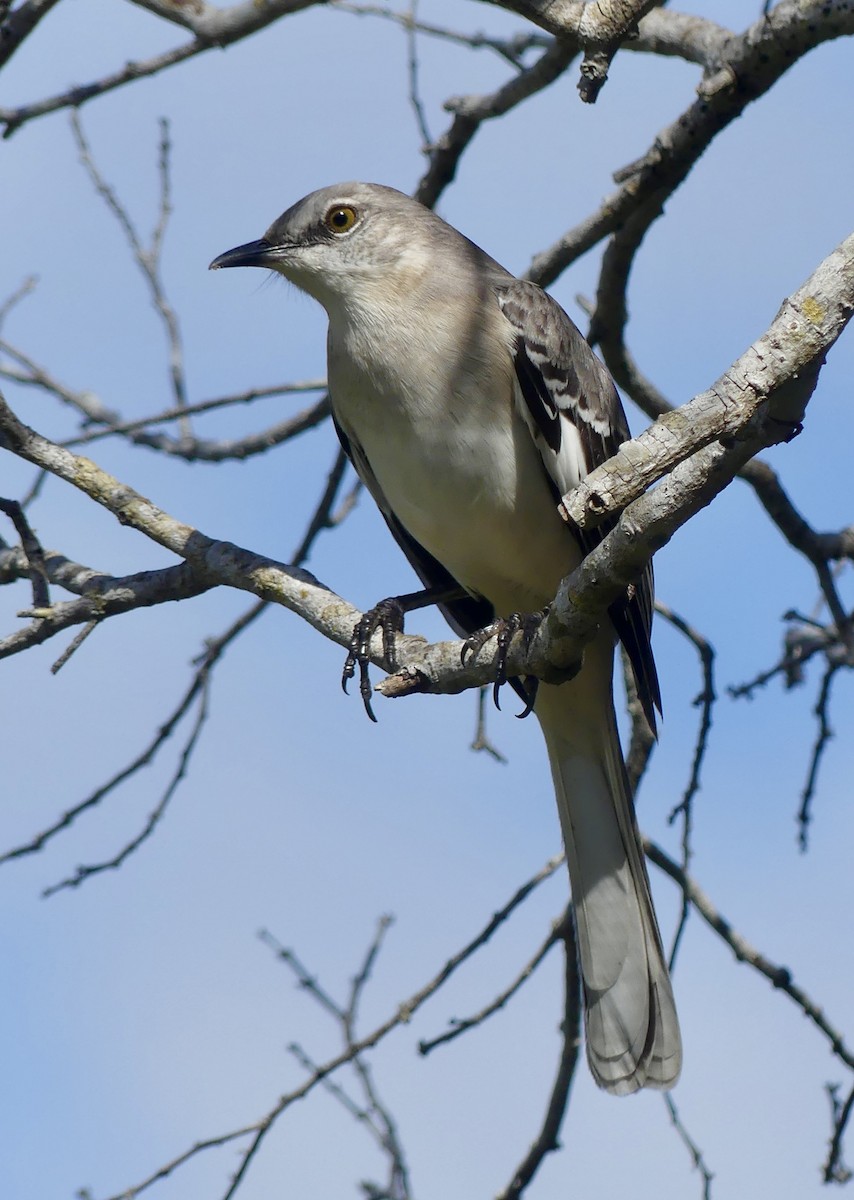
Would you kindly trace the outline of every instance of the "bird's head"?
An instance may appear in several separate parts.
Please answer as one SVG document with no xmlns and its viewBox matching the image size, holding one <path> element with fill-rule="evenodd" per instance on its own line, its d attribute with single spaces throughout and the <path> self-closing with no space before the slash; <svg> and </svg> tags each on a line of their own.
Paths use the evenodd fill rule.
<svg viewBox="0 0 854 1200">
<path fill-rule="evenodd" d="M 210 265 L 211 269 L 246 266 L 263 267 L 277 272 L 320 301 L 328 310 L 374 281 L 388 286 L 395 275 L 405 273 L 416 280 L 420 265 L 440 251 L 446 237 L 463 238 L 413 198 L 383 185 L 352 182 L 331 186 L 315 191 L 284 212 L 257 241 L 246 243 L 220 254 Z"/>
</svg>

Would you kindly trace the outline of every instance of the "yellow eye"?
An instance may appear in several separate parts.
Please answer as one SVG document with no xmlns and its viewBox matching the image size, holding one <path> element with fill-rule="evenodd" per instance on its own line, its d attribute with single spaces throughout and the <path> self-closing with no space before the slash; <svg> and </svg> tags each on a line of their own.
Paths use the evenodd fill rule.
<svg viewBox="0 0 854 1200">
<path fill-rule="evenodd" d="M 338 234 L 347 232 L 353 227 L 357 219 L 357 214 L 352 207 L 345 205 L 337 205 L 329 209 L 324 219 L 325 226 L 332 232 Z"/>
</svg>

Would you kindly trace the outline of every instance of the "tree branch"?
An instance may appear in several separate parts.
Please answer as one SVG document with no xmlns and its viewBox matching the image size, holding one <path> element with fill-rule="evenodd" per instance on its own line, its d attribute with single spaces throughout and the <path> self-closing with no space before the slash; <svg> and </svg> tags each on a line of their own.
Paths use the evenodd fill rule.
<svg viewBox="0 0 854 1200">
<path fill-rule="evenodd" d="M 5 18 L 0 24 L 0 69 L 4 66 L 38 24 L 51 10 L 59 0 L 24 0 L 13 11 L 5 14 Z"/>
<path fill-rule="evenodd" d="M 463 1019 L 454 1018 L 450 1022 L 450 1028 L 443 1033 L 431 1039 L 420 1041 L 418 1045 L 419 1054 L 426 1056 L 440 1045 L 447 1044 L 470 1030 L 482 1024 L 505 1006 L 529 979 L 545 959 L 555 944 L 565 937 L 561 922 L 555 922 L 554 926 L 534 954 L 517 974 L 510 984 L 474 1015 Z"/>
<path fill-rule="evenodd" d="M 589 474 L 563 502 L 568 515 L 582 528 L 592 527 L 636 498 L 661 476 L 700 447 L 738 434 L 765 407 L 774 421 L 797 424 L 814 389 L 823 360 L 854 314 L 854 233 L 826 257 L 800 288 L 784 301 L 773 323 L 709 390 L 657 420 L 637 438 L 626 442 L 612 459 Z"/>
<path fill-rule="evenodd" d="M 442 192 L 453 180 L 461 157 L 483 122 L 502 116 L 526 99 L 550 85 L 563 73 L 577 52 L 577 45 L 560 40 L 554 42 L 532 66 L 521 72 L 491 95 L 461 97 L 446 101 L 444 107 L 455 114 L 452 124 L 430 150 L 430 164 L 414 193 L 415 198 L 428 207 L 433 207 Z"/>
<path fill-rule="evenodd" d="M 576 938 L 571 909 L 568 907 L 559 925 L 565 951 L 564 968 L 564 1011 L 561 1027 L 562 1043 L 557 1072 L 541 1128 L 525 1157 L 517 1168 L 510 1184 L 498 1196 L 495 1200 L 519 1200 L 539 1169 L 547 1154 L 559 1149 L 558 1135 L 568 1102 L 571 1083 L 576 1069 L 581 1041 L 581 989 L 578 971 Z"/>
<path fill-rule="evenodd" d="M 583 645 L 593 636 L 605 610 L 634 582 L 652 556 L 686 521 L 715 497 L 759 449 L 788 438 L 812 392 L 822 360 L 854 311 L 854 235 L 829 256 L 783 307 L 768 331 L 709 390 L 623 447 L 610 462 L 591 474 L 563 504 L 571 520 L 584 526 L 626 506 L 616 527 L 561 586 L 550 614 L 527 648 L 518 634 L 509 647 L 508 672 L 558 680 L 577 664 Z M 186 560 L 200 589 L 224 582 L 290 608 L 331 639 L 346 646 L 359 613 L 307 575 L 205 535 L 177 521 L 91 462 L 51 443 L 22 424 L 0 400 L 0 429 L 10 450 L 79 488 L 121 520 Z M 458 644 L 441 643 L 416 652 L 414 640 L 401 637 L 397 651 L 404 670 L 379 684 L 380 693 L 398 696 L 416 691 L 454 692 L 489 682 L 491 669 L 473 659 L 461 667 Z M 675 463 L 669 477 L 651 491 L 638 494 Z M 378 636 L 371 661 L 384 662 Z"/>
<path fill-rule="evenodd" d="M 802 56 L 824 41 L 854 33 L 854 10 L 847 0 L 784 0 L 767 16 L 763 16 L 742 35 L 718 41 L 720 57 L 705 75 L 703 93 L 685 112 L 658 134 L 647 153 L 614 176 L 620 187 L 603 201 L 599 209 L 561 237 L 553 246 L 535 256 L 527 276 L 545 288 L 570 264 L 606 236 L 621 231 L 600 283 L 598 319 L 595 333 L 612 374 L 622 383 L 618 354 L 626 319 L 624 297 L 628 268 L 649 224 L 661 213 L 664 202 L 678 188 L 714 137 L 738 117 L 751 102 L 766 92 Z M 645 20 L 663 21 L 664 14 L 651 13 Z"/>
<path fill-rule="evenodd" d="M 746 962 L 766 978 L 776 988 L 787 994 L 826 1038 L 834 1055 L 849 1068 L 854 1069 L 854 1055 L 845 1042 L 841 1033 L 828 1021 L 823 1012 L 801 987 L 795 984 L 790 969 L 773 963 L 747 942 L 718 911 L 696 882 L 656 844 L 644 837 L 644 849 L 649 859 L 677 883 L 698 913 L 731 949 L 739 962 Z"/>
</svg>

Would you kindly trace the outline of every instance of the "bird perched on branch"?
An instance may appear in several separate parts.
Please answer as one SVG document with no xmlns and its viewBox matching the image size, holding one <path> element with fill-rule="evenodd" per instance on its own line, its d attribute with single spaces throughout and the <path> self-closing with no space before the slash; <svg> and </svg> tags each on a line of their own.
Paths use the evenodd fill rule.
<svg viewBox="0 0 854 1200">
<path fill-rule="evenodd" d="M 533 283 L 517 280 L 477 246 L 414 199 L 376 184 L 347 183 L 318 190 L 283 213 L 260 239 L 221 254 L 210 267 L 256 266 L 277 271 L 321 303 L 328 314 L 328 383 L 336 429 L 349 458 L 428 591 L 380 604 L 355 631 L 346 673 L 359 664 L 367 700 L 367 655 L 372 633 L 383 627 L 387 640 L 405 610 L 437 601 L 453 628 L 478 649 L 478 630 L 514 630 L 550 604 L 561 581 L 608 529 L 574 533 L 558 514 L 558 501 L 629 436 L 613 380 L 560 306 Z M 616 1094 L 675 1084 L 681 1065 L 680 1034 L 617 731 L 612 692 L 614 646 L 620 638 L 632 665 L 641 701 L 651 725 L 661 698 L 650 643 L 653 579 L 650 570 L 610 611 L 570 682 L 524 687 L 545 736 L 568 860 L 583 985 L 588 1062 L 598 1085 Z"/>
</svg>

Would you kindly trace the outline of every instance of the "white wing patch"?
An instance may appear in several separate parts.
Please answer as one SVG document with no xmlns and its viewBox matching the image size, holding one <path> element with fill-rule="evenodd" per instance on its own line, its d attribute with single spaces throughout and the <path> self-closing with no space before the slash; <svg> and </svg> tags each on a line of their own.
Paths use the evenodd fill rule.
<svg viewBox="0 0 854 1200">
<path fill-rule="evenodd" d="M 583 445 L 578 430 L 569 417 L 559 409 L 555 410 L 559 433 L 559 444 L 556 450 L 548 443 L 523 396 L 521 387 L 517 381 L 515 388 L 515 404 L 540 452 L 546 470 L 561 495 L 568 493 L 589 473 L 590 468 L 586 461 Z"/>
</svg>

